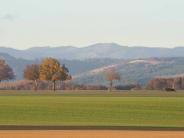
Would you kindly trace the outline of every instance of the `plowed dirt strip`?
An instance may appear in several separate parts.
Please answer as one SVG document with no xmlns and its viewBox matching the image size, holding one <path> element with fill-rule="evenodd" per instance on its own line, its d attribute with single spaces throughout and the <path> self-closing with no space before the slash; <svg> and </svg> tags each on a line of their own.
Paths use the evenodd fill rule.
<svg viewBox="0 0 184 138">
<path fill-rule="evenodd" d="M 75 131 L 71 130 L 67 131 L 63 130 L 65 131 L 0 131 L 0 138 L 184 138 L 184 132 L 180 131 Z"/>
</svg>

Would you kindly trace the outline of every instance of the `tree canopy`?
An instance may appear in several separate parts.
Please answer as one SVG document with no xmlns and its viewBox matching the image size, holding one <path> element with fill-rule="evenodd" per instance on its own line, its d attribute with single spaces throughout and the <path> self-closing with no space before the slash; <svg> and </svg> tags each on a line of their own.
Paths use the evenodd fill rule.
<svg viewBox="0 0 184 138">
<path fill-rule="evenodd" d="M 53 83 L 53 88 L 55 91 L 55 82 L 59 80 L 63 81 L 67 80 L 67 79 L 69 75 L 68 73 L 69 73 L 68 69 L 64 66 L 61 66 L 61 65 L 57 59 L 51 58 L 47 58 L 43 60 L 40 66 L 40 79 L 43 80 L 52 81 Z"/>
<path fill-rule="evenodd" d="M 29 80 L 38 80 L 40 76 L 40 65 L 36 64 L 31 64 L 33 65 L 27 65 L 24 71 L 24 78 L 28 79 Z"/>
<path fill-rule="evenodd" d="M 36 64 L 31 64 L 33 65 L 27 65 L 25 69 L 24 70 L 24 77 L 25 79 L 34 81 L 35 90 L 37 90 L 38 84 L 37 80 L 39 80 L 40 74 L 40 65 Z"/>
<path fill-rule="evenodd" d="M 6 60 L 0 59 L 0 81 L 7 80 L 8 80 L 14 79 L 15 76 L 13 71 L 11 67 L 4 61 Z"/>
<path fill-rule="evenodd" d="M 109 90 L 112 91 L 113 83 L 113 81 L 118 80 L 120 80 L 120 75 L 116 69 L 114 68 L 112 68 L 106 71 L 106 80 L 109 81 Z"/>
</svg>

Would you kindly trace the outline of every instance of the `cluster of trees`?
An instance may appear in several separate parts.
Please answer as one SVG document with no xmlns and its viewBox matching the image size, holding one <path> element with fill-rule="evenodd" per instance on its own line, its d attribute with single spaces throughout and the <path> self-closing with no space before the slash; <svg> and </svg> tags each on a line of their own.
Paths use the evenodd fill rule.
<svg viewBox="0 0 184 138">
<path fill-rule="evenodd" d="M 65 65 L 61 65 L 59 61 L 57 59 L 53 58 L 46 58 L 42 60 L 41 64 L 35 64 L 27 65 L 24 70 L 24 77 L 26 80 L 30 80 L 32 81 L 34 85 L 34 89 L 37 90 L 40 81 L 45 81 L 49 84 L 52 83 L 52 85 L 51 86 L 54 91 L 56 90 L 56 82 L 60 82 L 59 84 L 65 85 L 65 81 L 67 80 L 71 80 L 72 78 L 67 67 Z M 5 61 L 5 60 L 0 59 L 0 82 L 3 80 L 10 80 L 15 78 L 15 75 L 12 69 Z M 112 91 L 113 87 L 113 82 L 116 80 L 120 80 L 120 75 L 115 68 L 110 68 L 112 69 L 107 70 L 105 76 L 106 76 L 106 80 L 109 81 L 109 90 Z"/>
<path fill-rule="evenodd" d="M 41 64 L 37 64 L 27 65 L 24 71 L 24 75 L 25 79 L 34 81 L 34 87 L 36 91 L 38 87 L 38 83 L 41 79 L 41 81 L 45 81 L 52 82 L 52 87 L 55 92 L 56 88 L 56 82 L 59 81 L 64 85 L 64 82 L 71 79 L 71 75 L 69 75 L 69 71 L 67 67 L 64 66 L 66 65 L 61 65 L 57 59 L 51 58 L 45 58 L 42 62 Z"/>
<path fill-rule="evenodd" d="M 69 71 L 67 67 L 65 65 L 61 65 L 57 59 L 51 58 L 46 58 L 40 63 L 42 64 L 37 64 L 27 65 L 24 70 L 24 78 L 28 80 L 34 81 L 34 89 L 37 90 L 39 81 L 45 81 L 52 82 L 53 84 L 53 89 L 55 92 L 56 88 L 56 82 L 59 81 L 64 85 L 64 82 L 71 79 L 71 75 L 69 75 Z M 4 80 L 10 80 L 15 78 L 15 75 L 11 67 L 2 59 L 0 59 L 0 82 Z"/>
</svg>

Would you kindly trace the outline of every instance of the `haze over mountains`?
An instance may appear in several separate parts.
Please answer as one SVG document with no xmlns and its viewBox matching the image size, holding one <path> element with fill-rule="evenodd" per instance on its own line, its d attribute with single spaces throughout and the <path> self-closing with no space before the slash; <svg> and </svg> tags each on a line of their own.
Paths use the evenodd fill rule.
<svg viewBox="0 0 184 138">
<path fill-rule="evenodd" d="M 29 49 L 23 50 L 19 50 L 11 48 L 1 47 L 0 48 L 0 53 L 6 53 L 14 57 L 18 58 L 29 59 L 33 60 L 34 59 L 40 59 L 44 57 L 54 57 L 60 59 L 66 59 L 71 60 L 76 59 L 78 60 L 102 58 L 125 59 L 147 58 L 154 57 L 184 57 L 184 47 L 168 48 L 159 48 L 139 47 L 134 47 L 122 46 L 118 44 L 114 43 L 99 43 L 97 44 L 92 45 L 85 47 L 79 48 L 70 46 L 52 47 L 34 47 Z"/>
</svg>

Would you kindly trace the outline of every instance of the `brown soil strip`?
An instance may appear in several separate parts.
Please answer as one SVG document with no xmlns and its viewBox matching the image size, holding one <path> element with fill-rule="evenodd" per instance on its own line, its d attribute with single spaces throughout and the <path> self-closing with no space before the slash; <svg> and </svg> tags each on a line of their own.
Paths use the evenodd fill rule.
<svg viewBox="0 0 184 138">
<path fill-rule="evenodd" d="M 184 138 L 184 130 L 183 132 L 181 131 L 119 131 L 95 130 L 83 130 L 85 131 L 79 130 L 70 130 L 46 131 L 24 131 L 19 130 L 19 131 L 14 130 L 12 131 L 0 131 L 0 138 Z"/>
</svg>

